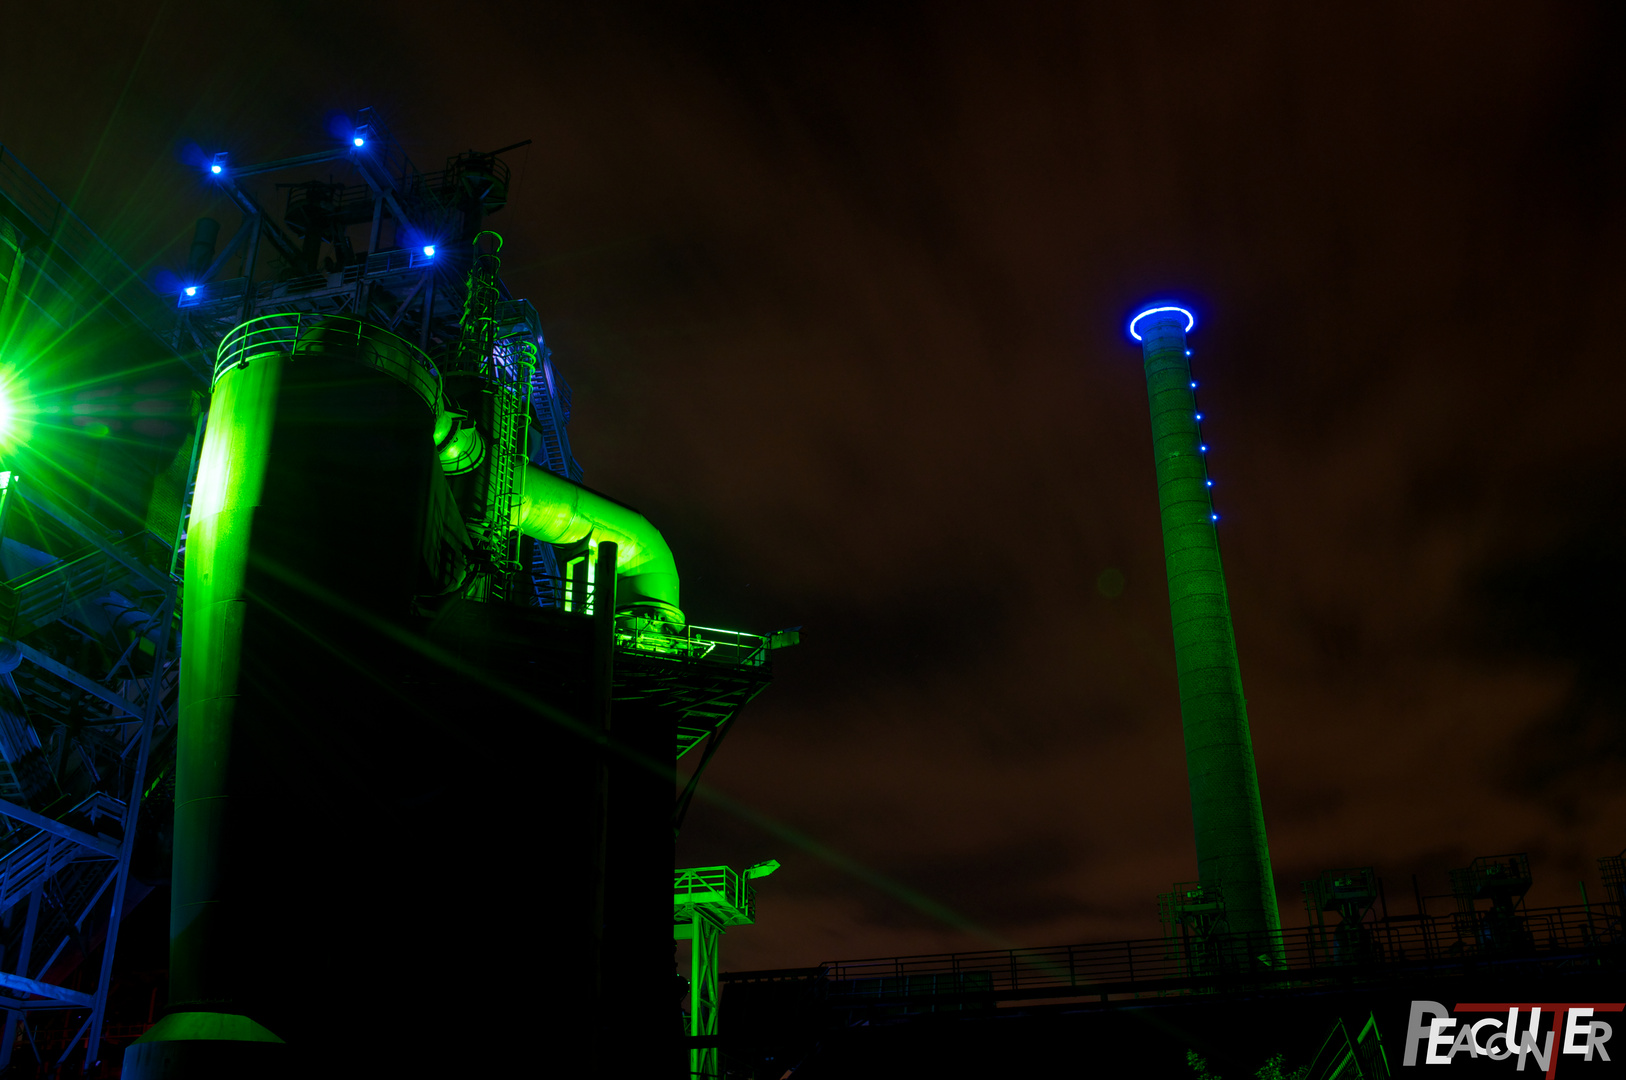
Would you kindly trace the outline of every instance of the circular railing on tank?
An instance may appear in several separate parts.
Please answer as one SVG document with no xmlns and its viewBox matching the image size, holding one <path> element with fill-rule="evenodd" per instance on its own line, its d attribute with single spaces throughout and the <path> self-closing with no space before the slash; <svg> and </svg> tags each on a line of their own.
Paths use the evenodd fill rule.
<svg viewBox="0 0 1626 1080">
<path fill-rule="evenodd" d="M 279 313 L 250 319 L 233 328 L 220 342 L 212 382 L 217 382 L 228 371 L 269 356 L 338 353 L 395 378 L 415 392 L 432 412 L 438 412 L 443 401 L 440 373 L 420 349 L 385 328 L 348 317 L 307 313 Z"/>
</svg>

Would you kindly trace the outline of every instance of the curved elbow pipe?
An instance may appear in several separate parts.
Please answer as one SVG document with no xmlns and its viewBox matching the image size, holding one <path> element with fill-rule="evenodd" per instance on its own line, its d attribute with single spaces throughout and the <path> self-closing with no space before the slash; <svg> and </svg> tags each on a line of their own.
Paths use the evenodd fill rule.
<svg viewBox="0 0 1626 1080">
<path fill-rule="evenodd" d="M 571 544 L 590 537 L 596 541 L 613 541 L 618 545 L 616 595 L 618 613 L 633 609 L 653 609 L 663 621 L 682 627 L 685 620 L 679 604 L 679 578 L 672 552 L 662 535 L 643 514 L 589 489 L 532 464 L 525 465 L 519 485 L 519 527 L 527 537 L 553 544 Z"/>
</svg>

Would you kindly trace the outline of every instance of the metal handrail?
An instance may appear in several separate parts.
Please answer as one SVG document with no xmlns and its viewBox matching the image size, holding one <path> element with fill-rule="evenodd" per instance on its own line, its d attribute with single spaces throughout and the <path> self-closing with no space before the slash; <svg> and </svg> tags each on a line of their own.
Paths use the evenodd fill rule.
<svg viewBox="0 0 1626 1080">
<path fill-rule="evenodd" d="M 762 666 L 768 659 L 769 640 L 766 636 L 739 631 L 688 625 L 679 630 L 672 630 L 652 619 L 631 619 L 619 626 L 616 633 L 617 646 L 622 650 L 653 655 L 678 656 L 686 659 L 753 667 Z"/>
<path fill-rule="evenodd" d="M 1465 935 L 1459 932 L 1458 914 L 1369 920 L 1355 927 L 1341 954 L 1329 952 L 1312 927 L 1279 931 L 1280 966 L 1268 966 L 1256 958 L 1271 955 L 1262 935 L 1216 935 L 1201 947 L 1170 956 L 1163 938 L 1036 948 L 837 961 L 825 964 L 831 996 L 859 1004 L 920 995 L 906 981 L 931 976 L 966 981 L 969 975 L 980 972 L 978 994 L 1027 996 L 1063 991 L 1097 994 L 1212 992 L 1232 984 L 1296 984 L 1381 976 L 1385 971 L 1422 966 L 1433 968 L 1605 955 L 1626 947 L 1621 919 L 1599 905 L 1541 908 L 1523 912 L 1521 936 L 1496 940 L 1477 932 L 1486 922 L 1479 918 Z"/>
<path fill-rule="evenodd" d="M 725 865 L 674 870 L 674 908 L 701 907 L 712 911 L 726 923 L 753 922 L 755 890 L 738 872 Z"/>
<path fill-rule="evenodd" d="M 771 646 L 770 636 L 740 631 L 687 624 L 679 629 L 658 616 L 618 616 L 615 634 L 616 646 L 620 651 L 748 667 L 760 667 L 767 662 Z M 579 592 L 569 596 L 568 610 L 575 614 L 593 614 L 595 589 L 592 581 L 576 586 Z M 570 594 L 573 585 L 558 578 L 555 583 L 562 593 Z"/>
<path fill-rule="evenodd" d="M 225 335 L 218 347 L 212 382 L 217 382 L 226 371 L 247 365 L 256 359 L 278 354 L 294 355 L 311 330 L 321 327 L 328 335 L 337 335 L 337 341 L 355 344 L 360 358 L 375 369 L 393 376 L 413 390 L 435 412 L 441 407 L 441 379 L 438 371 L 423 352 L 406 340 L 378 326 L 347 317 L 315 313 L 294 312 L 264 315 L 240 323 Z M 404 353 L 412 363 L 405 370 L 396 359 Z M 388 341 L 388 351 L 376 348 L 374 339 Z M 324 336 L 323 344 L 335 339 Z"/>
</svg>

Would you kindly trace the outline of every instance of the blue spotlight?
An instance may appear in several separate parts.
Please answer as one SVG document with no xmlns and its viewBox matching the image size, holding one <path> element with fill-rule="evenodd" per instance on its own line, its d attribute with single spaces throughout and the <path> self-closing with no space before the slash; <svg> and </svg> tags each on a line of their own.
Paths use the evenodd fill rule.
<svg viewBox="0 0 1626 1080">
<path fill-rule="evenodd" d="M 352 138 L 353 145 L 358 148 L 365 146 L 366 139 L 362 135 L 358 134 Z"/>
<path fill-rule="evenodd" d="M 1189 332 L 1195 327 L 1195 318 L 1193 313 L 1183 307 L 1171 304 L 1159 304 L 1142 310 L 1131 319 L 1128 328 L 1129 335 L 1136 341 L 1142 341 L 1142 336 L 1135 331 L 1136 324 L 1142 319 L 1150 315 L 1165 312 L 1175 312 L 1185 316 L 1187 323 L 1184 331 Z"/>
<path fill-rule="evenodd" d="M 186 296 L 191 297 L 196 296 L 198 290 L 196 286 L 187 286 L 184 290 Z"/>
<path fill-rule="evenodd" d="M 209 168 L 210 173 L 217 176 L 222 175 L 225 170 L 228 157 L 227 152 L 222 151 L 213 155 Z"/>
<path fill-rule="evenodd" d="M 436 250 L 435 245 L 431 244 L 423 245 L 422 252 L 424 256 L 430 258 L 434 257 Z"/>
</svg>

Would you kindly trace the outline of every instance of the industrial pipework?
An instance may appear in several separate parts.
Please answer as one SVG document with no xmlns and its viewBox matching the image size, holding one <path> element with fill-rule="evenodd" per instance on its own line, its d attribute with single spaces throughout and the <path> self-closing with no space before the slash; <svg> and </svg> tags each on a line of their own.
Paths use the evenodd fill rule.
<svg viewBox="0 0 1626 1080">
<path fill-rule="evenodd" d="M 301 641 L 300 628 L 333 632 L 344 610 L 367 612 L 352 628 L 364 634 L 368 619 L 406 619 L 435 546 L 465 533 L 460 511 L 442 494 L 465 470 L 444 452 L 449 432 L 477 409 L 455 412 L 436 369 L 416 346 L 380 326 L 337 315 L 314 319 L 274 316 L 244 324 L 223 342 L 200 460 L 187 549 L 178 744 L 171 949 L 171 1012 L 127 1057 L 131 1077 L 170 1076 L 180 1067 L 244 1076 L 281 1068 L 277 1020 L 259 983 L 273 961 L 255 930 L 269 914 L 259 896 L 273 887 L 276 873 L 245 854 L 274 849 L 289 812 L 284 777 L 297 770 L 283 730 L 290 724 L 274 670 L 321 662 L 327 647 Z M 682 627 L 677 570 L 668 543 L 641 513 L 526 462 L 500 434 L 487 443 L 484 469 L 506 469 L 516 495 L 508 514 L 485 512 L 493 536 L 510 527 L 547 544 L 611 540 L 618 544 L 615 615 Z M 336 560 L 324 534 L 347 513 L 370 527 L 364 556 Z M 315 712 L 327 723 L 369 712 L 365 698 Z M 480 497 L 507 486 L 477 470 L 467 475 Z M 343 671 L 330 674 L 326 686 L 339 687 Z"/>
<path fill-rule="evenodd" d="M 560 545 L 573 544 L 590 539 L 596 544 L 608 540 L 617 543 L 616 576 L 616 614 L 653 616 L 657 622 L 681 629 L 685 620 L 680 608 L 679 579 L 673 554 L 660 532 L 638 511 L 530 463 L 525 465 L 520 486 L 518 522 L 521 532 L 535 540 Z"/>
<path fill-rule="evenodd" d="M 1216 888 L 1224 899 L 1226 931 L 1269 936 L 1270 940 L 1249 948 L 1249 956 L 1280 953 L 1280 923 L 1250 735 L 1212 503 L 1186 339 L 1196 320 L 1189 311 L 1174 304 L 1157 304 L 1140 311 L 1129 324 L 1129 334 L 1142 343 L 1148 389 L 1184 735 L 1200 880 L 1205 889 Z"/>
</svg>

